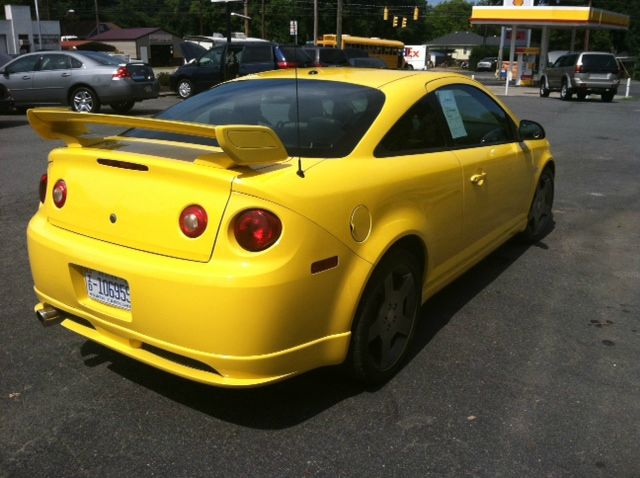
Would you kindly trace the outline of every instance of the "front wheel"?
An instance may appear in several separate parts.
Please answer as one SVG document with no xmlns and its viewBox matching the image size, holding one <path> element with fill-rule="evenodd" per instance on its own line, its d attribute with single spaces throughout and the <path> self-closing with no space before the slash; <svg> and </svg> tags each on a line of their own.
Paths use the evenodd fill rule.
<svg viewBox="0 0 640 478">
<path fill-rule="evenodd" d="M 87 87 L 79 87 L 74 89 L 71 95 L 71 107 L 73 111 L 80 112 L 97 113 L 100 109 L 100 102 L 95 92 L 91 89 Z"/>
<path fill-rule="evenodd" d="M 112 103 L 111 102 L 110 106 L 116 113 L 123 114 L 129 112 L 133 107 L 135 103 L 135 101 L 120 101 L 122 102 Z"/>
<path fill-rule="evenodd" d="M 546 168 L 542 173 L 538 182 L 532 203 L 529 211 L 527 228 L 522 234 L 523 239 L 529 242 L 536 242 L 542 239 L 550 230 L 553 224 L 553 220 L 552 209 L 554 197 L 554 173 L 550 168 Z"/>
<path fill-rule="evenodd" d="M 367 384 L 382 384 L 397 372 L 406 356 L 414 333 L 421 299 L 421 269 L 415 256 L 402 248 L 390 251 L 375 269 L 366 287 L 355 317 L 349 354 L 348 365 L 355 378 Z"/>
<path fill-rule="evenodd" d="M 562 84 L 560 92 L 560 98 L 564 101 L 570 101 L 572 97 L 572 92 L 566 80 L 562 82 Z"/>
<path fill-rule="evenodd" d="M 548 97 L 550 93 L 550 91 L 544 78 L 543 77 L 540 81 L 539 93 L 540 97 Z"/>
<path fill-rule="evenodd" d="M 180 79 L 178 83 L 177 89 L 177 93 L 180 98 L 184 99 L 188 98 L 193 95 L 193 86 L 191 81 L 187 79 Z"/>
</svg>

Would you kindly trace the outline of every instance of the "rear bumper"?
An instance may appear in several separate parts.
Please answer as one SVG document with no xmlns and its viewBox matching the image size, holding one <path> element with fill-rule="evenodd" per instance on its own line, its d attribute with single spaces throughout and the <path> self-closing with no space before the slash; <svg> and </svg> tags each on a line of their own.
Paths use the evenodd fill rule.
<svg viewBox="0 0 640 478">
<path fill-rule="evenodd" d="M 149 365 L 195 381 L 225 387 L 247 387 L 270 383 L 317 367 L 342 363 L 349 348 L 351 322 L 361 290 L 372 265 L 356 256 L 336 239 L 311 225 L 303 241 L 293 238 L 300 248 L 284 258 L 265 257 L 265 263 L 231 263 L 223 257 L 204 263 L 166 257 L 95 240 L 51 225 L 39 212 L 30 222 L 27 233 L 29 255 L 39 308 L 48 305 L 60 310 L 65 317 L 63 326 L 89 339 Z M 131 291 L 132 311 L 123 310 L 94 301 L 88 297 L 84 280 L 84 269 L 97 270 L 127 280 Z M 310 274 L 309 261 L 315 259 L 319 251 L 340 257 L 340 267 L 317 274 Z M 297 226 L 291 219 L 285 222 Z"/>
<path fill-rule="evenodd" d="M 619 85 L 618 81 L 614 82 L 608 81 L 588 81 L 577 79 L 572 80 L 572 88 L 576 91 L 581 91 L 597 93 L 605 93 L 612 92 L 616 93 Z"/>
<path fill-rule="evenodd" d="M 128 79 L 122 80 L 112 80 L 107 88 L 101 89 L 97 91 L 101 101 L 104 103 L 108 103 L 126 101 L 139 101 L 156 98 L 159 96 L 160 87 L 157 78 L 153 81 L 138 82 Z"/>
</svg>

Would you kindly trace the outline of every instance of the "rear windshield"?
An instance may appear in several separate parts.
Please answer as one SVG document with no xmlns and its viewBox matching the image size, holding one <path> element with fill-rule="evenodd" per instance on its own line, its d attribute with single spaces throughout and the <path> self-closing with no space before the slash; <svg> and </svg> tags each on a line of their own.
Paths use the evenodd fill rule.
<svg viewBox="0 0 640 478">
<path fill-rule="evenodd" d="M 265 45 L 255 46 L 245 46 L 242 56 L 242 62 L 245 63 L 273 62 L 273 56 L 272 47 L 270 43 Z"/>
<path fill-rule="evenodd" d="M 84 51 L 79 54 L 90 58 L 99 64 L 107 66 L 111 65 L 116 66 L 123 64 L 122 60 L 116 57 L 112 57 L 104 53 L 91 51 Z"/>
<path fill-rule="evenodd" d="M 267 125 L 277 133 L 291 156 L 320 157 L 332 158 L 346 156 L 351 152 L 378 114 L 384 102 L 384 95 L 378 90 L 348 83 L 308 80 L 299 80 L 297 86 L 294 79 L 244 80 L 223 84 L 176 105 L 159 114 L 157 118 L 215 125 L 234 124 Z M 187 136 L 171 133 L 133 129 L 123 135 L 217 146 L 215 139 Z"/>
<path fill-rule="evenodd" d="M 319 56 L 321 62 L 330 64 L 335 65 L 348 65 L 347 59 L 343 51 L 338 49 L 321 49 Z"/>
<path fill-rule="evenodd" d="M 612 55 L 600 55 L 586 54 L 582 56 L 582 63 L 583 71 L 606 72 L 616 72 L 618 69 L 617 63 L 615 57 Z"/>
</svg>

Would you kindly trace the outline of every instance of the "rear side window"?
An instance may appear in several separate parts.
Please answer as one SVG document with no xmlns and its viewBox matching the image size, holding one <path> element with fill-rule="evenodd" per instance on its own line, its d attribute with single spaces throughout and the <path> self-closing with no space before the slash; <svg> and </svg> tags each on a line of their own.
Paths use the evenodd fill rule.
<svg viewBox="0 0 640 478">
<path fill-rule="evenodd" d="M 606 55 L 584 54 L 582 57 L 582 63 L 583 71 L 588 72 L 608 72 L 612 73 L 618 71 L 617 61 L 613 55 Z"/>
<path fill-rule="evenodd" d="M 273 53 L 271 45 L 267 45 L 253 46 L 245 46 L 244 50 L 242 54 L 242 63 L 258 63 L 273 62 Z"/>
</svg>

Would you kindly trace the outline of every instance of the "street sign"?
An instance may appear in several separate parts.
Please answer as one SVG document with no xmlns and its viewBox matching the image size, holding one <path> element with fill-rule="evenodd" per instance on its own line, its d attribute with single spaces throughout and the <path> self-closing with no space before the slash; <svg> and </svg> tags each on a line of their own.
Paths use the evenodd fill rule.
<svg viewBox="0 0 640 478">
<path fill-rule="evenodd" d="M 298 25 L 297 20 L 291 20 L 290 23 L 290 35 L 292 36 L 296 36 L 298 32 Z"/>
</svg>

